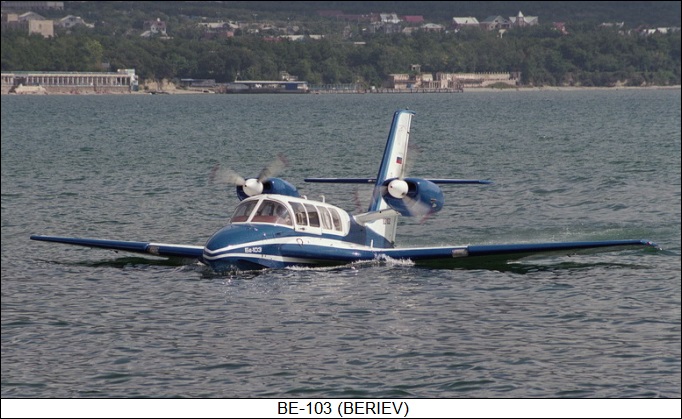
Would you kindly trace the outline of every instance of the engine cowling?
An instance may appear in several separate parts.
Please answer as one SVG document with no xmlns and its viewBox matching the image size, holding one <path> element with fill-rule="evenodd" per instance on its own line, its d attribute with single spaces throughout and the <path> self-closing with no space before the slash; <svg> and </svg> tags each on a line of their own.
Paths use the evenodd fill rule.
<svg viewBox="0 0 682 419">
<path fill-rule="evenodd" d="M 277 194 L 295 197 L 301 197 L 295 186 L 285 180 L 278 178 L 269 178 L 261 182 L 256 178 L 250 178 L 245 180 L 244 185 L 239 185 L 235 188 L 240 201 L 252 196 L 260 194 Z"/>
<path fill-rule="evenodd" d="M 440 188 L 435 184 L 425 179 L 415 178 L 395 178 L 386 180 L 382 185 L 381 189 L 381 193 L 384 200 L 390 207 L 405 216 L 425 216 L 440 211 L 444 203 L 444 197 Z"/>
</svg>

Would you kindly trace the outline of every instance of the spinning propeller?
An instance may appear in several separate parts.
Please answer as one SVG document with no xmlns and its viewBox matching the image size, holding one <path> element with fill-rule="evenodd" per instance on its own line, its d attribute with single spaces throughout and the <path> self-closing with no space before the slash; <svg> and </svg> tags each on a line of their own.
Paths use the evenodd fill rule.
<svg viewBox="0 0 682 419">
<path fill-rule="evenodd" d="M 418 199 L 418 197 L 413 195 L 415 188 L 415 182 L 428 182 L 425 180 L 408 178 L 408 182 L 402 177 L 391 180 L 386 187 L 387 193 L 392 197 L 401 200 L 404 204 L 405 210 L 410 214 L 408 215 L 420 219 L 420 223 L 422 223 L 431 215 L 440 209 L 437 201 L 433 199 L 428 202 Z"/>
<path fill-rule="evenodd" d="M 217 164 L 212 170 L 209 178 L 213 182 L 232 184 L 238 187 L 241 187 L 241 191 L 248 196 L 254 196 L 263 193 L 264 187 L 264 183 L 273 176 L 274 176 L 286 167 L 289 163 L 281 152 L 272 162 L 261 170 L 257 177 L 253 178 L 244 178 L 232 169 L 222 168 Z"/>
<path fill-rule="evenodd" d="M 438 210 L 435 202 L 428 203 L 419 199 L 418 194 L 419 185 L 418 183 L 422 179 L 409 178 L 408 173 L 412 168 L 415 160 L 421 153 L 421 149 L 410 144 L 408 146 L 408 152 L 412 157 L 406 160 L 408 166 L 404 168 L 401 176 L 392 180 L 387 184 L 384 185 L 387 194 L 394 198 L 402 201 L 406 211 L 409 215 L 416 218 L 420 218 L 420 223 L 424 222 L 426 218 Z"/>
</svg>

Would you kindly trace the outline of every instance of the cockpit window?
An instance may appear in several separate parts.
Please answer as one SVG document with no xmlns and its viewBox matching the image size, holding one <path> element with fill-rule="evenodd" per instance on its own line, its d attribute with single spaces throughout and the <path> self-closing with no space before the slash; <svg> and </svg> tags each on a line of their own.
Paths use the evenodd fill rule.
<svg viewBox="0 0 682 419">
<path fill-rule="evenodd" d="M 264 200 L 258 208 L 252 220 L 250 221 L 255 222 L 282 224 L 292 226 L 292 220 L 289 212 L 285 206 L 278 202 L 266 200 Z"/>
<path fill-rule="evenodd" d="M 246 222 L 251 214 L 253 210 L 258 202 L 256 201 L 246 201 L 248 202 L 243 202 L 238 205 L 231 219 L 231 222 Z"/>
</svg>

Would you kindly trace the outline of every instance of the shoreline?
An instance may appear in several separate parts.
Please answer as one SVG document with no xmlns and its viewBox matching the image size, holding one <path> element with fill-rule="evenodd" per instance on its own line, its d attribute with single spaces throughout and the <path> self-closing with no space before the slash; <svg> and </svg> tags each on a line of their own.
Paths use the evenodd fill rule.
<svg viewBox="0 0 682 419">
<path fill-rule="evenodd" d="M 461 91 L 428 91 L 423 89 L 383 91 L 374 92 L 368 91 L 345 91 L 341 92 L 319 91 L 310 91 L 306 94 L 317 95 L 376 94 L 453 94 L 460 94 L 490 92 L 500 93 L 507 92 L 540 92 L 555 91 L 564 92 L 587 91 L 654 90 L 680 90 L 682 85 L 673 85 L 671 86 L 628 86 L 598 87 L 554 86 L 530 87 L 490 88 L 486 87 L 468 88 Z M 217 94 L 231 94 L 229 93 L 218 93 L 214 91 L 199 90 L 171 89 L 141 91 L 131 92 L 96 92 L 88 89 L 78 90 L 67 92 L 62 91 L 56 92 L 50 92 L 48 88 L 44 88 L 38 91 L 16 92 L 8 92 L 2 91 L 2 96 L 25 95 L 154 95 L 158 94 L 165 95 L 194 95 Z M 287 95 L 288 93 L 272 93 Z"/>
<path fill-rule="evenodd" d="M 677 90 L 681 89 L 682 85 L 674 85 L 670 86 L 622 86 L 604 87 L 600 86 L 596 87 L 586 87 L 564 86 L 554 86 L 532 87 L 524 87 L 508 89 L 478 88 L 480 89 L 469 89 L 469 91 L 477 90 L 496 91 L 575 91 L 609 90 Z"/>
</svg>

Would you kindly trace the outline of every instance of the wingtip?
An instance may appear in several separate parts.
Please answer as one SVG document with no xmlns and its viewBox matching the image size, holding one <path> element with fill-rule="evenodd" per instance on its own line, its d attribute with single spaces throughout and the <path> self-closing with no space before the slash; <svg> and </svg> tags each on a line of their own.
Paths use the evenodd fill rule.
<svg viewBox="0 0 682 419">
<path fill-rule="evenodd" d="M 643 239 L 639 242 L 643 245 L 647 246 L 652 247 L 658 250 L 662 250 L 662 248 L 655 242 L 644 239 Z"/>
</svg>

